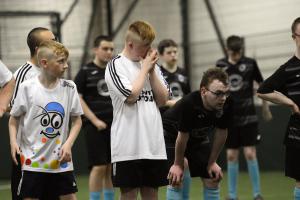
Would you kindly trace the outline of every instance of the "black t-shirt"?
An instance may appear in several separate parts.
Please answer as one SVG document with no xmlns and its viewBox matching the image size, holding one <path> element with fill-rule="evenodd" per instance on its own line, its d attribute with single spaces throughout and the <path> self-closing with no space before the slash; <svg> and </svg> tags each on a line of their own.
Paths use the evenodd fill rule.
<svg viewBox="0 0 300 200">
<path fill-rule="evenodd" d="M 253 92 L 253 80 L 260 84 L 263 80 L 263 78 L 256 61 L 253 58 L 243 57 L 234 65 L 228 62 L 228 58 L 224 58 L 217 61 L 216 66 L 221 68 L 228 74 L 229 78 L 231 97 L 234 102 L 234 126 L 243 126 L 248 124 L 257 123 L 258 119 L 256 113 L 254 105 Z"/>
<path fill-rule="evenodd" d="M 113 116 L 113 109 L 107 86 L 105 80 L 105 68 L 100 68 L 92 62 L 81 68 L 75 78 L 75 82 L 77 86 L 78 91 L 82 96 L 85 101 L 91 110 L 98 118 L 102 120 L 109 125 L 111 124 Z"/>
<path fill-rule="evenodd" d="M 263 83 L 259 88 L 257 92 L 264 94 L 271 93 L 275 90 L 283 94 L 292 100 L 300 107 L 300 60 L 295 56 L 294 56 L 284 64 L 277 69 L 274 74 L 273 74 L 267 79 Z M 290 145 L 296 146 L 300 148 L 300 116 L 295 114 L 290 117 L 285 139 L 285 144 Z"/>
<path fill-rule="evenodd" d="M 162 67 L 160 67 L 162 73 L 164 78 L 167 82 L 169 86 L 172 93 L 172 95 L 170 99 L 175 99 L 180 98 L 189 93 L 191 92 L 190 87 L 189 80 L 186 74 L 184 69 L 177 67 L 177 69 L 176 71 L 172 73 L 168 71 Z M 165 112 L 168 108 L 167 106 L 164 106 L 160 107 L 161 114 Z"/>
<path fill-rule="evenodd" d="M 226 100 L 223 110 L 217 111 L 209 111 L 204 108 L 201 96 L 199 91 L 195 91 L 185 96 L 180 100 L 171 108 L 166 111 L 163 116 L 163 124 L 165 132 L 165 137 L 170 140 L 175 140 L 177 136 L 178 131 L 190 133 L 189 143 L 202 144 L 206 144 L 210 142 L 210 139 L 216 128 L 224 129 L 228 128 L 231 122 L 232 103 L 230 99 Z"/>
</svg>

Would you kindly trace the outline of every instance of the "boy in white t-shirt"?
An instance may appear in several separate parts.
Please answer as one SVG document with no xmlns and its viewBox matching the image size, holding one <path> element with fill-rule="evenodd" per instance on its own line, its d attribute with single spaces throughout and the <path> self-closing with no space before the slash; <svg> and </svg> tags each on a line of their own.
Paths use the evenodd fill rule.
<svg viewBox="0 0 300 200">
<path fill-rule="evenodd" d="M 13 94 L 14 89 L 15 85 L 15 80 L 12 75 L 12 74 L 8 69 L 2 62 L 0 59 L 0 116 L 1 118 L 8 108 L 9 102 Z"/>
<path fill-rule="evenodd" d="M 65 70 L 68 68 L 67 59 L 69 54 L 67 49 L 60 43 L 53 41 L 48 41 L 42 43 L 39 47 L 37 55 L 39 65 L 42 69 L 40 75 L 24 82 L 20 86 L 18 93 L 11 111 L 11 117 L 9 121 L 10 140 L 12 148 L 20 154 L 23 174 L 19 186 L 19 191 L 25 200 L 37 199 L 41 198 L 43 191 L 47 188 L 51 187 L 54 193 L 61 198 L 68 200 L 76 200 L 75 192 L 77 192 L 76 182 L 73 173 L 73 166 L 71 154 L 71 149 L 80 130 L 82 122 L 80 116 L 83 114 L 78 95 L 74 82 L 69 80 L 61 79 Z M 18 145 L 16 139 L 17 132 L 21 135 L 20 148 Z M 71 118 L 72 124 L 69 132 L 69 121 Z M 12 157 L 16 163 L 16 157 L 13 152 Z"/>
<path fill-rule="evenodd" d="M 136 21 L 130 25 L 126 33 L 125 46 L 122 53 L 118 55 L 109 62 L 106 71 L 105 78 L 110 94 L 113 106 L 113 120 L 111 130 L 111 157 L 113 165 L 113 183 L 115 187 L 120 187 L 121 193 L 121 199 L 136 199 L 139 189 L 142 199 L 157 199 L 158 186 L 168 185 L 167 178 L 166 154 L 161 117 L 158 106 L 165 104 L 169 96 L 168 87 L 156 62 L 158 59 L 158 53 L 151 48 L 151 44 L 155 37 L 154 30 L 150 24 L 142 21 Z"/>
</svg>

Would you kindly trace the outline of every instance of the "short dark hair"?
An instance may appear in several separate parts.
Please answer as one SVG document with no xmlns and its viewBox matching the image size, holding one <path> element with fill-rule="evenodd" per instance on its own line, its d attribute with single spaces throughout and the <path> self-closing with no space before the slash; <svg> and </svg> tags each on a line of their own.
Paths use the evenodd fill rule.
<svg viewBox="0 0 300 200">
<path fill-rule="evenodd" d="M 221 81 L 226 87 L 228 84 L 228 77 L 227 73 L 222 70 L 222 69 L 215 67 L 211 68 L 210 68 L 204 72 L 203 73 L 202 79 L 200 84 L 200 88 L 205 87 L 207 88 L 213 81 L 213 80 L 217 80 Z"/>
<path fill-rule="evenodd" d="M 227 49 L 232 51 L 234 52 L 238 52 L 242 50 L 243 50 L 244 46 L 244 42 L 243 38 L 235 35 L 232 35 L 228 37 L 226 43 Z"/>
<path fill-rule="evenodd" d="M 40 32 L 45 31 L 49 31 L 49 29 L 42 27 L 35 27 L 37 28 L 33 28 L 28 34 L 27 39 L 27 44 L 29 48 L 31 57 L 33 57 L 34 56 L 36 47 L 38 47 L 41 43 L 42 42 L 38 35 Z"/>
<path fill-rule="evenodd" d="M 295 19 L 292 24 L 291 28 L 292 34 L 294 34 L 296 30 L 296 26 L 300 23 L 300 17 L 299 17 Z"/>
<path fill-rule="evenodd" d="M 157 48 L 160 55 L 162 55 L 164 52 L 165 48 L 170 47 L 178 47 L 178 45 L 174 40 L 170 39 L 165 39 L 161 41 L 160 41 Z"/>
<path fill-rule="evenodd" d="M 100 35 L 96 37 L 94 41 L 94 46 L 95 48 L 99 46 L 102 41 L 110 41 L 111 42 L 112 41 L 112 37 L 105 35 Z"/>
</svg>

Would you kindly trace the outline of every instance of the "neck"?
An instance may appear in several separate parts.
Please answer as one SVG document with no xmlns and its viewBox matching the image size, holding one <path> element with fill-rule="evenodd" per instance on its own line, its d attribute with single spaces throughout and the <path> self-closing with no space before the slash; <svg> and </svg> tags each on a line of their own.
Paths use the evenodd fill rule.
<svg viewBox="0 0 300 200">
<path fill-rule="evenodd" d="M 43 72 L 42 73 L 42 74 L 38 76 L 40 77 L 38 77 L 41 83 L 44 87 L 48 89 L 52 89 L 55 88 L 56 84 L 57 85 L 59 78 L 51 76 L 48 75 Z"/>
<path fill-rule="evenodd" d="M 300 61 L 300 49 L 298 48 L 297 47 L 295 54 L 295 55 Z"/>
<path fill-rule="evenodd" d="M 36 66 L 38 66 L 39 68 L 37 58 L 38 57 L 34 56 L 32 57 L 31 57 L 29 61 Z"/>
<path fill-rule="evenodd" d="M 231 64 L 235 65 L 238 61 L 236 61 L 232 60 L 229 56 L 228 58 L 228 62 Z"/>
<path fill-rule="evenodd" d="M 173 65 L 171 65 L 167 63 L 163 63 L 162 65 L 164 69 L 166 69 L 168 72 L 173 73 L 177 70 L 177 63 L 176 63 Z"/>
<path fill-rule="evenodd" d="M 93 61 L 98 67 L 103 69 L 104 68 L 106 67 L 107 63 L 108 62 L 102 61 L 100 60 L 95 57 Z"/>
<path fill-rule="evenodd" d="M 130 60 L 134 62 L 138 62 L 141 60 L 139 59 L 138 59 L 131 55 L 131 54 L 127 47 L 125 45 L 125 47 L 122 52 L 123 55 Z"/>
</svg>

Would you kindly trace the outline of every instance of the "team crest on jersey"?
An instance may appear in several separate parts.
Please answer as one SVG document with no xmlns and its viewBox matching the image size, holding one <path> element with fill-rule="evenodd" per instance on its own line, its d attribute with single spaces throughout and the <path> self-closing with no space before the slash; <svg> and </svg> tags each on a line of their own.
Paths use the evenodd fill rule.
<svg viewBox="0 0 300 200">
<path fill-rule="evenodd" d="M 99 95 L 104 96 L 109 96 L 109 93 L 107 85 L 105 81 L 105 79 L 100 79 L 102 80 L 99 80 L 97 84 L 97 88 Z"/>
<path fill-rule="evenodd" d="M 172 93 L 172 97 L 177 98 L 182 97 L 183 95 L 183 93 L 182 88 L 180 84 L 176 82 L 171 82 L 169 86 L 170 86 Z"/>
<path fill-rule="evenodd" d="M 59 129 L 62 126 L 65 113 L 63 106 L 60 103 L 56 102 L 49 102 L 45 107 L 39 106 L 37 107 L 41 108 L 41 114 L 37 115 L 39 116 L 34 117 L 34 119 L 39 119 L 40 121 L 40 123 L 43 128 L 40 133 L 50 139 L 52 139 L 60 135 Z"/>
<path fill-rule="evenodd" d="M 243 86 L 243 79 L 241 75 L 237 74 L 233 74 L 229 76 L 230 91 L 236 91 L 240 90 Z"/>
<path fill-rule="evenodd" d="M 73 89 L 74 89 L 74 86 L 70 83 L 67 81 L 63 81 L 62 86 L 63 87 L 69 87 Z"/>
<path fill-rule="evenodd" d="M 244 64 L 240 64 L 239 66 L 239 70 L 240 72 L 244 72 L 246 69 L 246 65 Z"/>
</svg>

